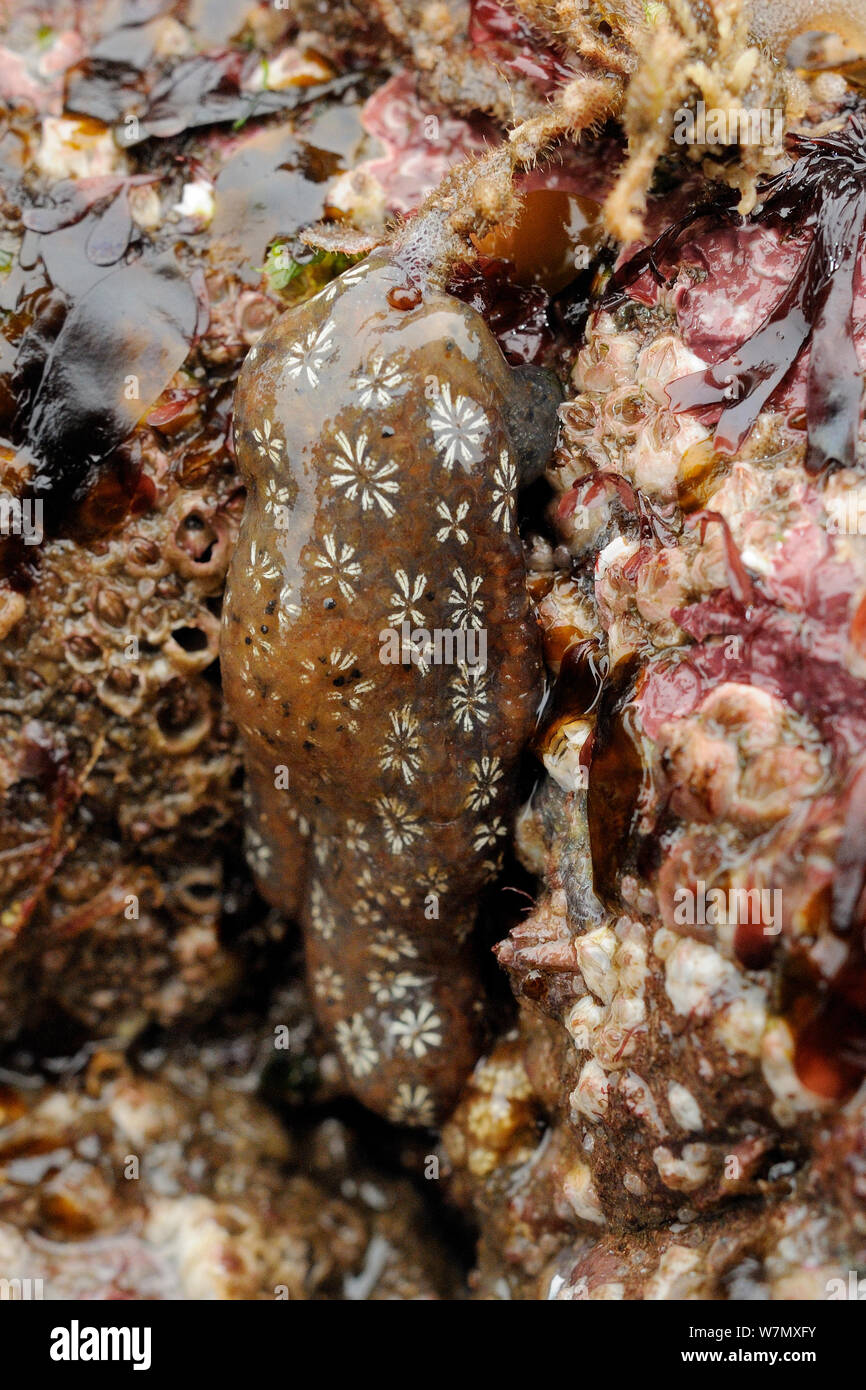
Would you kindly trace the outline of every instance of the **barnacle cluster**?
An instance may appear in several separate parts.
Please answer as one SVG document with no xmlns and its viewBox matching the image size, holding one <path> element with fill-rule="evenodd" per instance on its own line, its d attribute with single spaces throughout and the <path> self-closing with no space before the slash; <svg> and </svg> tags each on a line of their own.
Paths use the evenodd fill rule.
<svg viewBox="0 0 866 1390">
<path fill-rule="evenodd" d="M 220 840 L 225 841 L 236 804 L 236 741 L 206 672 L 217 654 L 219 595 L 236 519 L 221 485 L 186 488 L 166 474 L 168 459 L 151 446 L 141 477 L 159 487 L 159 501 L 118 535 L 96 538 L 84 549 L 68 538 L 49 539 L 41 547 L 38 580 L 20 593 L 20 611 L 4 642 L 3 677 L 9 697 L 1 714 L 4 746 L 3 947 L 7 960 L 38 970 L 42 984 L 28 999 L 15 986 L 17 970 L 3 991 L 5 1027 L 34 1022 L 49 999 L 92 1028 L 139 1027 L 149 1015 L 166 1021 L 231 980 L 232 962 L 218 941 L 223 875 Z M 137 961 L 136 941 L 148 941 L 146 968 Z"/>
<path fill-rule="evenodd" d="M 846 269 L 862 255 L 859 115 L 840 112 L 831 135 L 791 140 L 792 166 L 769 183 L 760 214 L 743 220 L 725 196 L 704 203 L 619 267 L 590 318 L 574 369 L 550 482 L 556 494 L 549 516 L 560 546 L 536 542 L 530 581 L 556 686 L 537 745 L 549 774 L 518 823 L 519 852 L 547 886 L 540 901 L 497 951 L 521 1002 L 520 1027 L 482 1062 L 444 1137 L 459 1189 L 483 1223 L 479 1281 L 485 1296 L 576 1298 L 823 1298 L 863 1257 L 856 1158 L 862 1115 L 862 662 L 859 651 L 866 570 L 861 529 L 846 517 L 860 492 L 864 457 L 862 290 Z M 730 372 L 731 393 L 691 406 L 689 392 Z M 781 324 L 798 295 L 807 306 L 798 347 Z M 713 428 L 728 410 L 745 425 L 741 432 Z M 535 1147 L 526 1120 L 534 1114 L 545 1126 Z"/>
</svg>

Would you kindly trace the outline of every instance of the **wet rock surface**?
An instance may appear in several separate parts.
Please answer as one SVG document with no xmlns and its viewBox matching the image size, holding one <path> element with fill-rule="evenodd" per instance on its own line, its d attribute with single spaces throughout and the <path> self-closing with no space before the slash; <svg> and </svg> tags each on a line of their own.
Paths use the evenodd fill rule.
<svg viewBox="0 0 866 1390">
<path fill-rule="evenodd" d="M 20 1280 L 39 1279 L 46 1299 L 380 1300 L 455 1297 L 460 1291 L 460 1267 L 432 1230 L 419 1197 L 405 1178 L 384 1176 L 364 1158 L 347 1126 L 334 1117 L 295 1130 L 293 1137 L 239 1079 L 216 1065 L 231 1059 L 212 1045 L 207 1054 L 133 1071 L 118 1054 L 96 1052 L 85 1071 L 58 1084 L 4 1084 L 0 1092 L 0 1262 Z"/>
</svg>

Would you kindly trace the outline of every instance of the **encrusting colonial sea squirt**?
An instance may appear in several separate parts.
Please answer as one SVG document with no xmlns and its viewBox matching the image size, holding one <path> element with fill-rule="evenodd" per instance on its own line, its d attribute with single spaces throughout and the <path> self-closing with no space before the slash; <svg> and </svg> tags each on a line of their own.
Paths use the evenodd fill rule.
<svg viewBox="0 0 866 1390">
<path fill-rule="evenodd" d="M 249 795 L 247 830 L 251 863 L 264 896 L 304 924 L 310 978 L 323 1024 L 332 1031 L 351 1087 L 368 1106 L 398 1121 L 427 1124 L 448 1110 L 476 1056 L 480 994 L 469 940 L 479 888 L 494 875 L 509 833 L 517 758 L 535 724 L 542 677 L 536 627 L 528 605 L 514 503 L 517 484 L 541 469 L 553 443 L 557 394 L 548 375 L 509 367 L 480 314 L 443 292 L 431 267 L 438 259 L 433 217 L 421 214 L 391 251 L 377 253 L 275 323 L 249 355 L 237 388 L 234 440 L 249 496 L 225 600 L 222 651 L 224 690 L 244 739 Z"/>
</svg>

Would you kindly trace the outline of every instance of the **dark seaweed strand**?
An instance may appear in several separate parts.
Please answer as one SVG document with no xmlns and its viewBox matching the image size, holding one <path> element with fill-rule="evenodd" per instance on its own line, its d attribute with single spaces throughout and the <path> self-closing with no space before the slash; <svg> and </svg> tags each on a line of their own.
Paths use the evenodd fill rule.
<svg viewBox="0 0 866 1390">
<path fill-rule="evenodd" d="M 600 309 L 612 311 L 621 306 L 629 297 L 628 290 L 648 270 L 659 286 L 670 285 L 670 280 L 660 267 L 673 259 L 685 235 L 700 221 L 707 218 L 717 221 L 724 219 L 737 223 L 742 222 L 733 209 L 735 198 L 734 190 L 720 189 L 712 197 L 693 208 L 678 221 L 669 225 L 650 243 L 636 252 L 614 271 L 607 283 L 599 305 Z"/>
<path fill-rule="evenodd" d="M 790 285 L 760 326 L 739 348 L 713 367 L 673 384 L 668 393 L 675 410 L 722 405 L 714 442 L 722 451 L 732 452 L 742 444 L 774 389 L 783 382 L 807 343 L 812 342 L 807 389 L 808 470 L 816 474 L 829 465 L 854 466 L 862 385 L 853 337 L 854 270 L 866 220 L 866 122 L 855 115 L 841 132 L 814 139 L 792 135 L 789 144 L 800 156 L 790 170 L 769 181 L 762 190 L 763 204 L 754 216 L 754 221 L 775 221 L 790 229 L 813 228 L 813 238 Z"/>
<path fill-rule="evenodd" d="M 782 383 L 808 343 L 812 342 L 807 388 L 808 470 L 815 474 L 830 466 L 852 467 L 855 462 L 862 386 L 853 333 L 854 273 L 866 226 L 866 119 L 860 114 L 853 116 L 842 130 L 816 139 L 792 134 L 787 144 L 799 156 L 792 167 L 761 186 L 762 203 L 750 219 L 756 223 L 774 221 L 789 231 L 812 229 L 814 234 L 791 283 L 758 328 L 729 356 L 705 370 L 680 379 L 667 389 L 675 411 L 721 407 L 715 438 L 717 448 L 731 453 L 741 446 L 773 392 Z M 683 237 L 696 221 L 714 212 L 730 217 L 723 203 L 698 207 L 623 265 L 610 282 L 604 305 L 611 308 L 623 301 L 631 284 L 648 269 L 665 284 L 658 266 L 671 259 Z"/>
</svg>

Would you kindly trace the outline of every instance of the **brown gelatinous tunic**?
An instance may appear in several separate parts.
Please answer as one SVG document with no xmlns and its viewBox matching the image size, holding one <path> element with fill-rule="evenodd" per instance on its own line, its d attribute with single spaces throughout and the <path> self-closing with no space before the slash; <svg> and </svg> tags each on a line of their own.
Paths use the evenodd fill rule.
<svg viewBox="0 0 866 1390">
<path fill-rule="evenodd" d="M 478 891 L 496 872 L 510 828 L 517 758 L 535 724 L 541 675 L 536 623 L 529 609 L 514 505 L 519 468 L 515 419 L 527 419 L 526 381 L 509 367 L 478 313 L 436 288 L 409 289 L 399 261 L 378 254 L 281 318 L 249 355 L 238 385 L 235 422 L 236 454 L 250 493 L 223 608 L 222 667 L 226 697 L 244 738 L 248 780 L 248 850 L 260 889 L 271 902 L 303 921 L 310 978 L 321 1020 L 333 1034 L 350 1086 L 363 1103 L 397 1121 L 429 1125 L 450 1106 L 476 1055 L 480 997 L 469 939 Z"/>
</svg>

